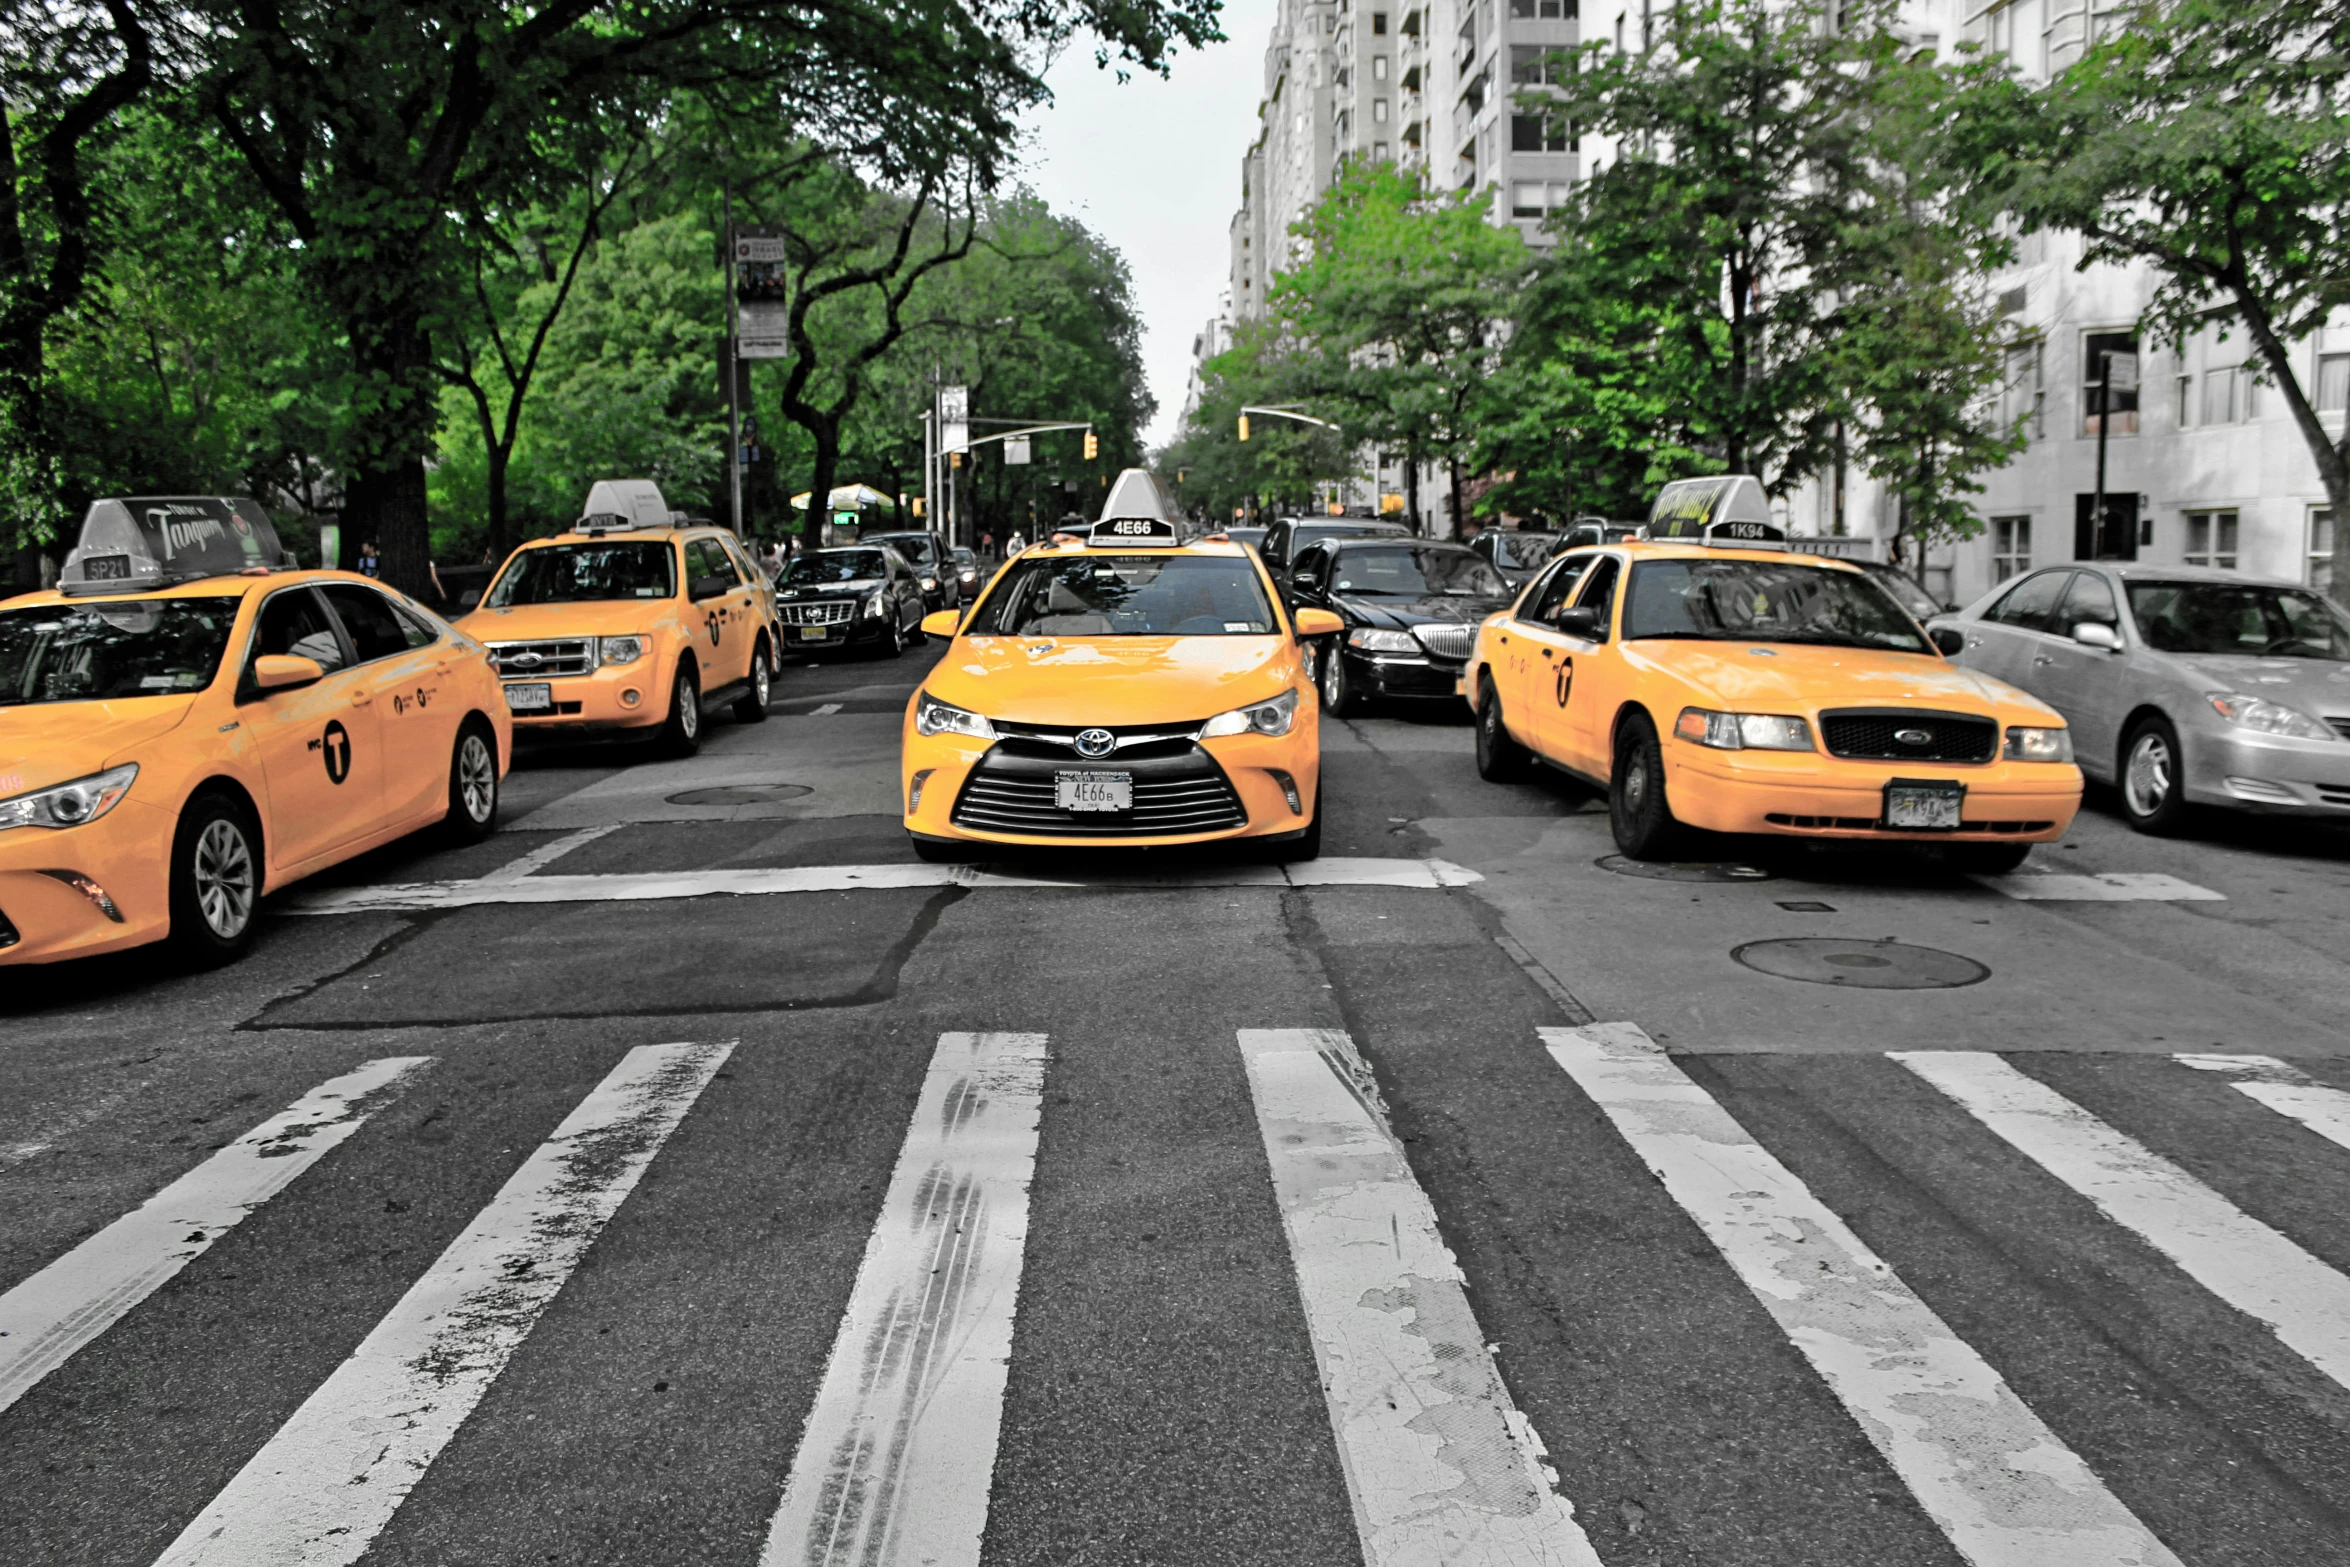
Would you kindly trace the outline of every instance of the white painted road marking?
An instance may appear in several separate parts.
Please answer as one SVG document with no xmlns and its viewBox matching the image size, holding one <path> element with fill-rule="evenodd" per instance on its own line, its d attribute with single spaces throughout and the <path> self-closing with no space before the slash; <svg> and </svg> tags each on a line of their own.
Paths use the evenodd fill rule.
<svg viewBox="0 0 2350 1567">
<path fill-rule="evenodd" d="M 959 886 L 976 890 L 1125 888 L 1377 886 L 1428 890 L 1470 885 L 1483 879 L 1478 873 L 1442 860 L 1334 857 L 1289 865 L 1213 864 L 1159 873 L 1110 869 L 1101 873 L 1056 875 L 974 865 L 890 864 L 586 875 L 533 875 L 327 889 L 297 894 L 283 901 L 284 912 L 314 915 L 433 910 L 481 905 L 670 900 L 723 895 L 744 896 L 859 890 L 914 889 Z"/>
<path fill-rule="evenodd" d="M 1367 1567 L 1598 1567 L 1598 1559 L 1543 1464 L 1541 1444 L 1504 1387 L 1463 1291 L 1463 1275 L 1441 1238 L 1431 1203 L 1413 1176 L 1378 1107 L 1373 1080 L 1343 1032 L 1303 1029 L 1240 1030 L 1239 1039 Z"/>
<path fill-rule="evenodd" d="M 2350 1092 L 2315 1082 L 2299 1070 L 2272 1056 L 2178 1053 L 2173 1059 L 2192 1068 L 2236 1076 L 2235 1089 L 2346 1149 L 2350 1147 Z"/>
<path fill-rule="evenodd" d="M 1787 1168 L 1762 1147 L 1635 1024 L 1541 1029 L 1549 1053 L 1597 1104 L 1812 1365 L 1956 1548 L 1974 1567 L 2176 1567 L 2177 1560 L 1973 1350 Z"/>
<path fill-rule="evenodd" d="M 1047 1040 L 1042 1034 L 952 1033 L 940 1037 L 761 1556 L 765 1567 L 977 1567 L 988 1510 L 1028 1224 L 1028 1198 L 1039 1132 Z"/>
<path fill-rule="evenodd" d="M 353 1562 L 364 1553 L 476 1405 L 652 1159 L 732 1050 L 732 1044 L 678 1043 L 635 1047 L 553 1132 L 355 1350 L 159 1557 L 157 1567 L 320 1567 Z"/>
<path fill-rule="evenodd" d="M 5 1410 L 33 1386 L 106 1330 L 349 1136 L 430 1057 L 396 1057 L 370 1061 L 313 1089 L 283 1111 L 255 1127 L 0 1298 L 0 1410 Z"/>
<path fill-rule="evenodd" d="M 485 874 L 480 880 L 495 883 L 514 881 L 531 876 L 553 862 L 589 843 L 618 830 L 621 824 L 615 823 L 581 829 L 552 840 Z"/>
<path fill-rule="evenodd" d="M 2164 873 L 2039 874 L 2020 873 L 1996 876 L 1978 876 L 1972 879 L 2010 898 L 2025 901 L 2081 901 L 2104 902 L 2169 901 L 2227 901 L 2224 895 Z"/>
<path fill-rule="evenodd" d="M 822 704 L 812 709 L 807 716 L 829 716 L 840 712 L 843 704 L 836 702 Z"/>
<path fill-rule="evenodd" d="M 2109 1218 L 2142 1237 L 2223 1301 L 2271 1327 L 2283 1342 L 2337 1382 L 2350 1387 L 2350 1280 L 2184 1171 L 1994 1054 L 1979 1052 L 1891 1052 L 1891 1057 L 1956 1101 L 1987 1127 L 2095 1205 Z"/>
</svg>

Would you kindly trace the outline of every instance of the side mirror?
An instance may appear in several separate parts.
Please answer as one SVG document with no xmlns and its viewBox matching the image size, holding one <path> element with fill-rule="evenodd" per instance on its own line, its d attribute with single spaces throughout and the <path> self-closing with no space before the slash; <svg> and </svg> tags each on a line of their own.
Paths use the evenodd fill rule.
<svg viewBox="0 0 2350 1567">
<path fill-rule="evenodd" d="M 1297 611 L 1295 617 L 1297 635 L 1302 638 L 1339 634 L 1345 630 L 1345 623 L 1341 616 L 1331 611 L 1317 608 L 1304 608 Z"/>
<path fill-rule="evenodd" d="M 458 597 L 457 606 L 460 614 L 469 613 L 480 605 L 484 591 L 478 587 L 469 587 Z"/>
<path fill-rule="evenodd" d="M 943 610 L 925 615 L 919 627 L 926 636 L 949 640 L 957 633 L 961 619 L 960 612 L 953 610 Z"/>
<path fill-rule="evenodd" d="M 1301 568 L 1291 573 L 1289 580 L 1290 587 L 1295 591 L 1310 592 L 1317 586 L 1312 568 Z"/>
<path fill-rule="evenodd" d="M 1561 609 L 1554 614 L 1553 625 L 1564 634 L 1593 640 L 1602 634 L 1601 612 L 1594 606 L 1580 605 Z"/>
<path fill-rule="evenodd" d="M 1956 627 L 1944 625 L 1928 629 L 1928 636 L 1933 645 L 1946 656 L 1955 658 L 1965 649 L 1966 641 L 1964 633 Z"/>
<path fill-rule="evenodd" d="M 2113 626 L 2096 622 L 2082 622 L 2075 625 L 2072 632 L 2073 639 L 2081 645 L 2115 653 L 2122 651 L 2124 643 Z"/>
<path fill-rule="evenodd" d="M 692 579 L 689 588 L 689 599 L 697 602 L 721 596 L 730 590 L 734 584 L 726 576 L 711 574 Z"/>
<path fill-rule="evenodd" d="M 310 658 L 296 655 L 261 655 L 255 660 L 253 678 L 255 687 L 264 692 L 291 690 L 312 684 L 323 678 L 324 670 L 318 662 Z"/>
</svg>

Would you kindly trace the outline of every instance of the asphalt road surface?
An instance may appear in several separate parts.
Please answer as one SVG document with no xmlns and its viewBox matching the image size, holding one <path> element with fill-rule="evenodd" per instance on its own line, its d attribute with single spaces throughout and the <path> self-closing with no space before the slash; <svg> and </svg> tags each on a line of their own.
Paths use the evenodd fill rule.
<svg viewBox="0 0 2350 1567">
<path fill-rule="evenodd" d="M 141 954 L 0 977 L 0 1563 L 533 1563 L 1429 1564 L 2199 1564 L 2350 1563 L 2350 836 L 2302 826 L 2219 825 L 2181 842 L 2135 837 L 2100 803 L 2016 877 L 1970 882 L 1916 859 L 1715 845 L 1722 860 L 1626 873 L 1597 803 L 1560 784 L 1481 785 L 1463 714 L 1384 715 L 1325 725 L 1326 859 L 1287 870 L 1198 854 L 921 866 L 894 815 L 897 715 L 928 655 L 786 671 L 767 724 L 712 723 L 696 760 L 647 763 L 596 750 L 529 755 L 508 782 L 503 831 L 478 848 L 399 845 L 280 898 L 251 959 L 218 975 L 172 975 Z"/>
</svg>

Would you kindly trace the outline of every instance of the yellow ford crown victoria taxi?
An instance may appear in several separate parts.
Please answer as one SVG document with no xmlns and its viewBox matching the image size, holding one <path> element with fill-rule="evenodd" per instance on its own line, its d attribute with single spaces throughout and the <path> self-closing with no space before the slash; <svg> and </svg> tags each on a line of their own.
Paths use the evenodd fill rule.
<svg viewBox="0 0 2350 1567">
<path fill-rule="evenodd" d="M 1733 833 L 1937 844 L 1954 867 L 1983 874 L 2015 869 L 2035 844 L 2060 838 L 2077 812 L 2083 784 L 2061 716 L 2022 691 L 1948 661 L 1906 611 L 1853 565 L 1788 552 L 1754 478 L 1742 476 L 1667 485 L 1644 540 L 1565 553 L 1535 578 L 1510 610 L 1483 623 L 1462 684 L 1477 713 L 1477 767 L 1488 780 L 1519 776 L 1535 758 L 1608 793 L 1614 839 L 1633 859 L 1670 859 L 1690 827 Z"/>
<path fill-rule="evenodd" d="M 729 701 L 737 721 L 756 724 L 766 717 L 778 638 L 775 590 L 730 532 L 720 527 L 680 525 L 651 481 L 600 481 L 591 488 L 581 520 L 567 533 L 523 545 L 505 561 L 480 602 L 458 625 L 490 648 L 518 734 L 566 739 L 649 738 L 668 756 L 687 756 L 699 749 L 705 703 Z"/>
<path fill-rule="evenodd" d="M 54 590 L 0 601 L 0 966 L 98 954 L 167 938 L 192 962 L 226 962 L 251 944 L 259 896 L 398 836 L 435 823 L 466 839 L 492 828 L 512 739 L 499 687 L 480 646 L 402 596 L 353 573 L 287 570 L 268 516 L 247 498 L 173 497 L 98 500 Z"/>
<path fill-rule="evenodd" d="M 1090 534 L 1032 548 L 1007 565 L 968 614 L 937 613 L 924 628 L 953 642 L 910 701 L 903 726 L 902 765 L 906 828 L 924 859 L 960 858 L 978 845 L 1178 845 L 1249 839 L 1280 859 L 1313 859 L 1320 851 L 1318 714 L 1299 639 L 1342 630 L 1329 611 L 1300 610 L 1293 624 L 1254 553 L 1215 535 L 1184 545 L 1172 510 L 1146 470 L 1122 473 Z"/>
</svg>

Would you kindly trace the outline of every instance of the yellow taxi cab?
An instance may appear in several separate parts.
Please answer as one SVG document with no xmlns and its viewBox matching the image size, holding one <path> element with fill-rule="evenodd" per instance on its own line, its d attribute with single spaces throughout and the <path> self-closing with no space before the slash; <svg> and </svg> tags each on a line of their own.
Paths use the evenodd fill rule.
<svg viewBox="0 0 2350 1567">
<path fill-rule="evenodd" d="M 2060 838 L 2077 812 L 2083 784 L 2062 717 L 2023 691 L 1949 661 L 1901 606 L 1854 565 L 1791 552 L 1751 475 L 1668 484 L 1643 539 L 1564 553 L 1530 583 L 1511 609 L 1483 623 L 1461 685 L 1476 710 L 1476 765 L 1489 781 L 1517 777 L 1536 759 L 1607 793 L 1615 843 L 1632 859 L 1670 859 L 1691 827 L 1727 833 L 1936 844 L 1954 867 L 1981 874 L 2014 870 L 2036 844 Z"/>
<path fill-rule="evenodd" d="M 652 738 L 667 756 L 689 756 L 700 748 L 705 703 L 729 702 L 738 722 L 764 721 L 780 638 L 775 588 L 728 529 L 682 522 L 649 480 L 598 481 L 590 490 L 581 519 L 563 534 L 526 543 L 508 556 L 477 605 L 457 625 L 489 647 L 518 734 L 563 739 Z"/>
<path fill-rule="evenodd" d="M 0 964 L 44 963 L 167 940 L 193 963 L 227 962 L 252 943 L 260 896 L 399 836 L 435 824 L 464 840 L 492 830 L 512 743 L 505 705 L 482 647 L 402 595 L 355 573 L 289 569 L 268 515 L 249 498 L 104 498 L 92 506 L 55 589 L 0 601 Z"/>
<path fill-rule="evenodd" d="M 1171 846 L 1244 839 L 1281 859 L 1311 859 L 1320 853 L 1318 710 L 1300 639 L 1337 633 L 1343 624 L 1327 610 L 1288 612 L 1255 553 L 1218 535 L 1182 543 L 1174 511 L 1147 470 L 1127 469 L 1112 488 L 1100 519 L 1082 536 L 1067 531 L 1011 560 L 967 613 L 939 612 L 924 621 L 924 631 L 953 641 L 907 705 L 902 738 L 904 824 L 924 859 L 958 859 L 981 845 Z"/>
</svg>

